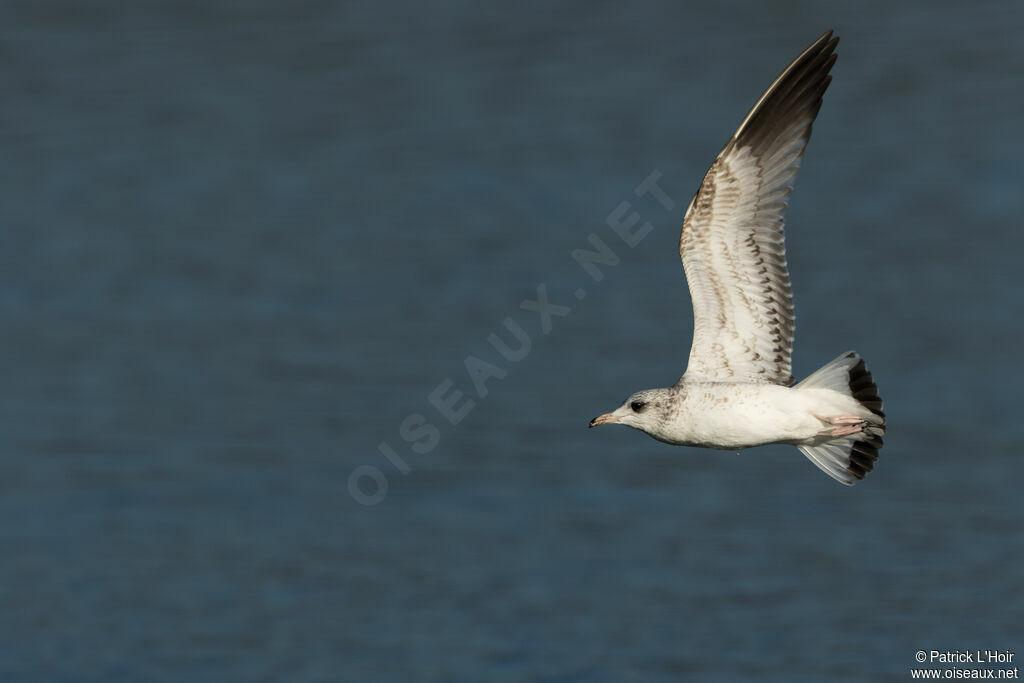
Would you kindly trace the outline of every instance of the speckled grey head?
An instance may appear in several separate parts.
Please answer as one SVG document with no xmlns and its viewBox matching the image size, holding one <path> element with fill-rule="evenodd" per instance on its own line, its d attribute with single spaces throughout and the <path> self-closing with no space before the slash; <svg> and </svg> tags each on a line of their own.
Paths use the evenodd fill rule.
<svg viewBox="0 0 1024 683">
<path fill-rule="evenodd" d="M 623 424 L 644 431 L 655 438 L 659 438 L 665 424 L 672 419 L 684 397 L 679 387 L 644 390 L 633 394 L 616 410 L 596 417 L 590 423 L 590 427 L 614 423 Z"/>
</svg>

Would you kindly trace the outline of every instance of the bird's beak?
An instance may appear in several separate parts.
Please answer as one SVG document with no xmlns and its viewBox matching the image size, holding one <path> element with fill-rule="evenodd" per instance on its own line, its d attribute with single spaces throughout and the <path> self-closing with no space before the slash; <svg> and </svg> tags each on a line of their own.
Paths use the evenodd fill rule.
<svg viewBox="0 0 1024 683">
<path fill-rule="evenodd" d="M 615 423 L 619 422 L 619 418 L 610 413 L 606 413 L 594 418 L 589 425 L 590 428 L 600 425 L 610 423 Z"/>
</svg>

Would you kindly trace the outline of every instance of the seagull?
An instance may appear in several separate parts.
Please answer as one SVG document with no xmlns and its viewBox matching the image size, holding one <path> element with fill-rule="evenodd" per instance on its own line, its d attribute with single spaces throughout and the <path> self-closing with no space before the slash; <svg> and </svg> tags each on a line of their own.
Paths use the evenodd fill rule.
<svg viewBox="0 0 1024 683">
<path fill-rule="evenodd" d="M 844 485 L 852 485 L 873 469 L 883 442 L 885 417 L 874 378 L 856 351 L 845 352 L 794 386 L 790 367 L 794 334 L 794 310 L 784 244 L 784 216 L 798 170 L 836 58 L 835 49 L 839 39 L 829 30 L 796 58 L 764 92 L 711 165 L 684 216 L 679 249 L 693 305 L 694 331 L 687 369 L 674 386 L 635 392 L 618 409 L 592 419 L 590 427 L 614 423 L 625 424 L 668 444 L 735 450 L 773 443 L 793 444 L 821 470 Z"/>
</svg>

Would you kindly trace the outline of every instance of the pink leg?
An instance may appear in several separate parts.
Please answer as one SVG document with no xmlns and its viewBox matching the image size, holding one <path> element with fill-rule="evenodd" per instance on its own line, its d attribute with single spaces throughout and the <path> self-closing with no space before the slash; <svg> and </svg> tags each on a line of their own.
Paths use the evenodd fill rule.
<svg viewBox="0 0 1024 683">
<path fill-rule="evenodd" d="M 833 437 L 845 436 L 851 434 L 860 433 L 862 430 L 862 425 L 850 425 L 846 426 L 838 426 L 830 430 L 826 430 L 821 434 L 826 434 Z"/>
<path fill-rule="evenodd" d="M 815 415 L 815 417 L 825 424 L 834 427 L 818 433 L 823 436 L 838 437 L 861 432 L 866 423 L 862 418 L 850 415 L 844 415 L 825 417 Z"/>
<path fill-rule="evenodd" d="M 823 418 L 818 418 L 827 424 L 836 425 L 846 425 L 859 424 L 864 422 L 863 418 L 851 415 L 840 415 L 838 416 L 834 416 Z"/>
</svg>

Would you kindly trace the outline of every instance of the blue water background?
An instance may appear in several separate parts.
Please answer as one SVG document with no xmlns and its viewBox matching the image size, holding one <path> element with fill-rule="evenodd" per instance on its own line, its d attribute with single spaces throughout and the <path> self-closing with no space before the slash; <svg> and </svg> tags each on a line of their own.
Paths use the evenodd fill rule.
<svg viewBox="0 0 1024 683">
<path fill-rule="evenodd" d="M 1022 348 L 1024 213 L 1024 6 L 1017 2 L 717 3 L 221 2 L 12 2 L 0 9 L 0 596 L 0 681 L 855 681 L 908 680 L 917 650 L 990 648 L 1024 653 Z M 849 347 L 861 351 L 879 382 L 890 428 L 876 472 L 852 490 L 835 484 L 788 446 L 733 453 L 669 447 L 631 430 L 585 426 L 634 390 L 671 384 L 683 370 L 693 326 L 676 244 L 682 213 L 708 164 L 759 93 L 791 58 L 830 26 L 842 36 L 838 60 L 788 215 L 789 251 L 798 318 L 794 373 L 801 378 Z M 509 317 L 531 337 L 531 351 L 519 362 L 504 361 L 486 340 Z M 570 257 L 596 234 L 621 260 L 596 283 Z M 631 249 L 606 224 L 623 201 L 653 228 Z M 476 404 L 454 427 L 427 398 L 442 383 Z M 539 315 L 520 307 L 543 284 L 551 302 L 571 308 L 544 333 Z M 411 414 L 438 428 L 437 446 L 413 451 L 399 428 Z M 501 368 L 480 397 L 464 366 L 470 355 Z M 674 209 L 633 190 L 655 171 Z"/>
</svg>

